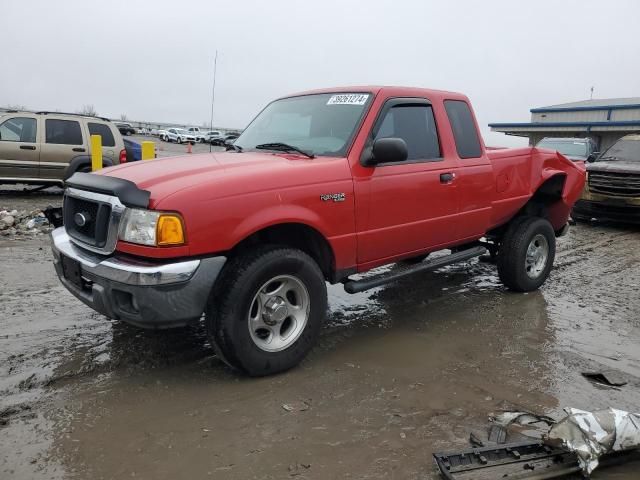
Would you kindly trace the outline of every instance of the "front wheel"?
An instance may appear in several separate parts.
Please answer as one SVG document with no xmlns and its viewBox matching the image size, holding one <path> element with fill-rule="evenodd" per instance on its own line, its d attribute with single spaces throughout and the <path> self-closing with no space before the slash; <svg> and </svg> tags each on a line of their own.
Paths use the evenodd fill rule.
<svg viewBox="0 0 640 480">
<path fill-rule="evenodd" d="M 522 217 L 515 220 L 508 229 L 502 240 L 497 257 L 497 266 L 500 279 L 505 286 L 512 290 L 520 292 L 526 292 L 535 290 L 543 284 L 549 275 L 555 258 L 556 242 L 555 234 L 552 226 L 547 219 L 536 217 Z"/>
<path fill-rule="evenodd" d="M 252 376 L 263 376 L 285 371 L 297 365 L 307 354 L 316 342 L 325 317 L 327 306 L 327 294 L 324 276 L 315 261 L 302 251 L 285 247 L 263 246 L 231 259 L 225 267 L 212 292 L 205 313 L 207 328 L 212 343 L 221 357 L 227 364 Z"/>
</svg>

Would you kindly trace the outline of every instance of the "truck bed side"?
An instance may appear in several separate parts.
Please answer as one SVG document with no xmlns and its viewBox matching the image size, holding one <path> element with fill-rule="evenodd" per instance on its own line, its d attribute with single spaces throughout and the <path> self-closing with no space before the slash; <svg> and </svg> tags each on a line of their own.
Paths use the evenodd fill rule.
<svg viewBox="0 0 640 480">
<path fill-rule="evenodd" d="M 567 222 L 573 203 L 578 199 L 584 184 L 584 173 L 580 166 L 556 152 L 551 152 L 530 147 L 513 149 L 488 150 L 487 154 L 493 166 L 495 182 L 495 194 L 492 209 L 491 230 L 507 222 L 535 196 L 545 204 L 550 222 L 557 231 Z"/>
</svg>

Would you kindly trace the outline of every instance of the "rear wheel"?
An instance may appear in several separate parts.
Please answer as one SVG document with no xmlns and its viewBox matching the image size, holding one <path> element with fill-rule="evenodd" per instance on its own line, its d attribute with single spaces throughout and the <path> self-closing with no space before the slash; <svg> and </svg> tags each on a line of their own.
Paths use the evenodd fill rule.
<svg viewBox="0 0 640 480">
<path fill-rule="evenodd" d="M 283 247 L 265 246 L 250 251 L 230 260 L 216 283 L 205 312 L 205 317 L 209 336 L 217 351 L 227 364 L 252 376 L 262 376 L 285 371 L 297 365 L 307 354 L 315 344 L 325 317 L 327 306 L 327 293 L 323 275 L 317 264 L 305 253 L 299 250 Z"/>
<path fill-rule="evenodd" d="M 540 287 L 546 280 L 552 267 L 555 256 L 556 241 L 553 227 L 546 219 L 537 217 L 522 217 L 515 220 L 508 229 L 502 240 L 497 259 L 497 264 L 499 276 L 503 284 L 512 290 L 522 292 L 532 291 Z"/>
</svg>

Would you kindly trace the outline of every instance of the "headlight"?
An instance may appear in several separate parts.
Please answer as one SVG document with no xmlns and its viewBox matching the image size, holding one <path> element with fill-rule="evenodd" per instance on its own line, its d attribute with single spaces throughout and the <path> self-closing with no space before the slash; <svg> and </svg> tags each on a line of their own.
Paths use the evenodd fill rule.
<svg viewBox="0 0 640 480">
<path fill-rule="evenodd" d="M 138 209 L 127 209 L 124 216 L 119 238 L 124 241 L 139 244 L 153 246 L 163 246 L 180 245 L 185 243 L 184 229 L 182 219 L 180 216 L 174 213 L 167 213 Z"/>
</svg>

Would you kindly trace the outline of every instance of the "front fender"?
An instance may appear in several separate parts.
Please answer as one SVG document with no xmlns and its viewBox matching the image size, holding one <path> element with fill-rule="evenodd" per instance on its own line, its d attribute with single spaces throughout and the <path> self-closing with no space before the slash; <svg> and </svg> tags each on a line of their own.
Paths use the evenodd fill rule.
<svg viewBox="0 0 640 480">
<path fill-rule="evenodd" d="M 315 229 L 319 232 L 326 238 L 329 236 L 322 219 L 316 212 L 298 205 L 277 205 L 257 211 L 239 223 L 233 231 L 231 237 L 238 240 L 237 244 L 244 239 L 259 231 L 272 226 L 280 224 L 294 223 L 303 224 Z"/>
</svg>

